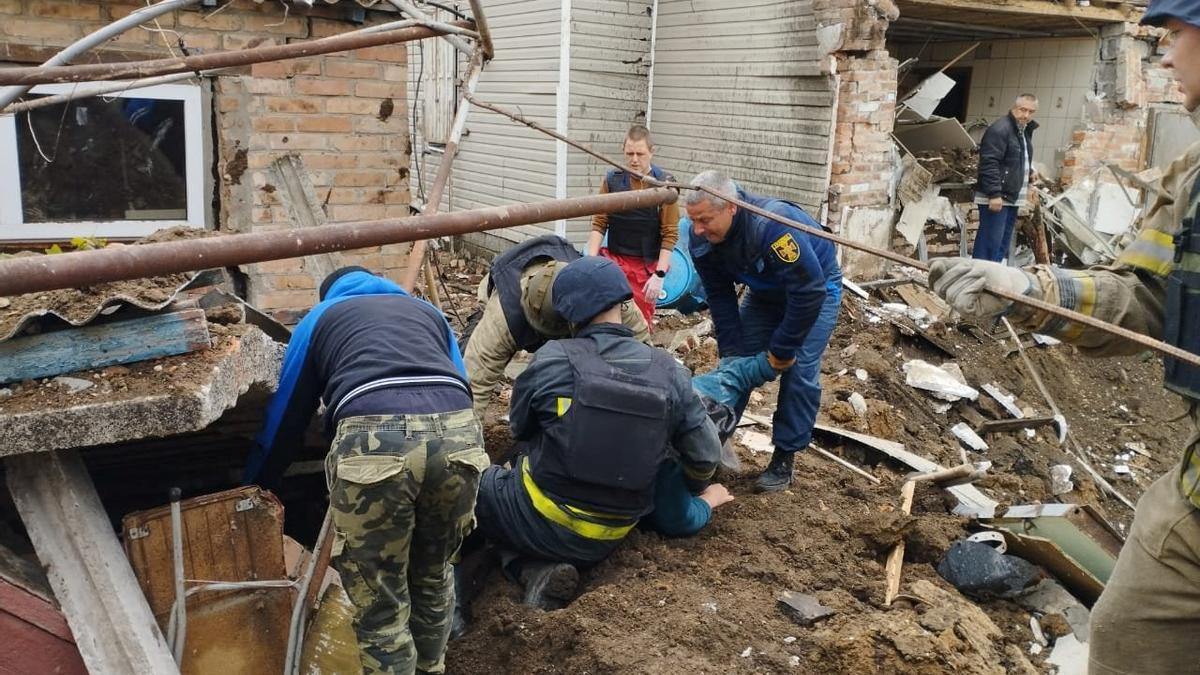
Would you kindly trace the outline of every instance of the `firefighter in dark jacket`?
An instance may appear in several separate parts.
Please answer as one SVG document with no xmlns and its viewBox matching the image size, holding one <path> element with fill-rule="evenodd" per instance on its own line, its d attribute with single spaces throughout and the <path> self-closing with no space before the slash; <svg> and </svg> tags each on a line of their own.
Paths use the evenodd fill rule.
<svg viewBox="0 0 1200 675">
<path fill-rule="evenodd" d="M 835 326 L 840 307 L 842 279 L 834 245 L 745 210 L 703 191 L 695 190 L 686 194 L 685 201 L 694 236 L 689 241 L 691 255 L 706 291 L 721 358 L 764 354 L 773 368 L 782 373 L 772 432 L 774 451 L 771 462 L 754 486 L 758 492 L 786 490 L 792 479 L 794 453 L 808 447 L 821 398 L 820 362 Z M 732 180 L 713 170 L 699 174 L 691 183 L 746 201 L 774 213 L 820 228 L 798 205 L 741 191 Z M 745 284 L 748 290 L 739 308 L 735 284 Z M 735 407 L 739 415 L 744 411 L 749 395 L 748 391 Z"/>
<path fill-rule="evenodd" d="M 325 425 L 332 442 L 325 464 L 335 536 L 332 561 L 356 609 L 352 621 L 358 640 L 363 673 L 370 675 L 442 673 L 454 599 L 450 562 L 470 528 L 478 481 L 488 462 L 479 425 L 472 413 L 465 372 L 455 336 L 441 313 L 429 303 L 409 296 L 399 285 L 354 266 L 333 272 L 320 286 L 320 301 L 295 328 L 285 354 L 279 386 L 267 406 L 265 421 L 246 471 L 247 482 L 274 487 L 289 464 L 320 401 L 325 402 Z"/>
<path fill-rule="evenodd" d="M 465 346 L 464 360 L 470 380 L 475 413 L 481 421 L 510 361 L 521 350 L 533 352 L 548 341 L 569 336 L 569 326 L 553 307 L 552 288 L 556 276 L 568 263 L 581 257 L 579 252 L 563 238 L 553 235 L 543 235 L 518 244 L 495 258 L 488 276 L 481 282 L 480 295 L 485 304 L 483 314 Z M 631 302 L 622 303 L 621 322 L 630 328 L 639 341 L 649 341 L 648 329 L 640 311 Z"/>
<path fill-rule="evenodd" d="M 617 264 L 603 257 L 586 257 L 569 264 L 554 281 L 554 303 L 560 314 L 577 329 L 573 338 L 546 343 L 515 382 L 510 415 L 514 439 L 527 444 L 529 450 L 515 461 L 512 469 L 490 466 L 483 474 L 476 514 L 480 533 L 507 554 L 506 571 L 524 583 L 528 591 L 565 601 L 572 597 L 578 578 L 577 567 L 595 564 L 606 558 L 641 519 L 653 509 L 659 468 L 677 454 L 685 482 L 694 494 L 706 489 L 718 465 L 721 448 L 716 429 L 691 384 L 691 374 L 664 351 L 640 344 L 620 322 L 620 306 L 632 293 Z"/>
<path fill-rule="evenodd" d="M 1019 209 L 1027 204 L 1030 186 L 1034 176 L 1032 165 L 1032 137 L 1039 124 L 1032 120 L 1038 109 L 1038 98 L 1032 94 L 1022 94 L 1016 99 L 1010 112 L 987 129 L 981 142 L 975 200 L 980 212 L 980 224 L 972 252 L 973 258 L 1000 262 L 1007 257 Z"/>
</svg>

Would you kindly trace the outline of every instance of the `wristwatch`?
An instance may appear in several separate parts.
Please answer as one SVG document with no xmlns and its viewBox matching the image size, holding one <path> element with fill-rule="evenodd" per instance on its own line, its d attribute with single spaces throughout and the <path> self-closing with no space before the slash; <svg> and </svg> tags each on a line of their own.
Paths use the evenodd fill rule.
<svg viewBox="0 0 1200 675">
<path fill-rule="evenodd" d="M 659 269 L 654 272 L 654 275 L 660 278 L 665 278 L 667 272 L 663 270 Z"/>
</svg>

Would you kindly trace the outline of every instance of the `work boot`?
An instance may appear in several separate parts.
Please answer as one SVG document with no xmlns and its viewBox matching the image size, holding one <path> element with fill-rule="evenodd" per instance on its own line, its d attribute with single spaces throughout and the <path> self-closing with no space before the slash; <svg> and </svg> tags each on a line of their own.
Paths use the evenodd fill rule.
<svg viewBox="0 0 1200 675">
<path fill-rule="evenodd" d="M 461 564 L 455 564 L 453 568 L 453 581 L 455 594 L 449 638 L 451 640 L 458 640 L 466 634 L 468 627 L 468 609 L 469 601 L 467 597 L 468 589 Z"/>
<path fill-rule="evenodd" d="M 566 563 L 536 561 L 523 564 L 520 573 L 520 580 L 526 589 L 523 604 L 545 610 L 558 609 L 566 606 L 575 596 L 579 582 L 579 573 L 575 567 Z"/>
<path fill-rule="evenodd" d="M 776 449 L 767 468 L 756 481 L 754 488 L 755 492 L 772 492 L 784 490 L 790 486 L 793 476 L 793 466 L 794 452 L 783 451 Z"/>
</svg>

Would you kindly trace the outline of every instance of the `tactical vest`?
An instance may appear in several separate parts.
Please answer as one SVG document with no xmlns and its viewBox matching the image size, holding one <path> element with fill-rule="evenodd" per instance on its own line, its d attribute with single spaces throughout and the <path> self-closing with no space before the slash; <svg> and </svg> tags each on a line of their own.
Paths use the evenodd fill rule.
<svg viewBox="0 0 1200 675">
<path fill-rule="evenodd" d="M 522 306 L 521 276 L 525 269 L 535 262 L 550 260 L 570 262 L 581 257 L 580 253 L 563 238 L 547 234 L 525 241 L 497 256 L 493 261 L 489 275 L 488 290 L 489 295 L 494 290 L 499 293 L 501 307 L 509 330 L 519 348 L 532 352 L 545 343 L 547 338 L 536 331 L 529 323 Z"/>
<path fill-rule="evenodd" d="M 643 208 L 611 213 L 608 217 L 608 238 L 607 247 L 611 252 L 622 255 L 640 257 L 646 260 L 657 260 L 661 249 L 661 207 L 652 206 Z M 609 172 L 606 177 L 608 193 L 630 191 L 630 176 L 628 172 L 614 169 Z M 674 177 L 652 164 L 650 173 L 656 180 L 674 182 Z"/>
<path fill-rule="evenodd" d="M 633 375 L 602 360 L 593 339 L 560 340 L 574 374 L 574 390 L 569 406 L 554 423 L 548 425 L 528 457 L 532 480 L 541 490 L 569 506 L 596 512 L 605 516 L 637 519 L 652 510 L 656 477 L 659 466 L 666 457 L 672 413 L 668 389 L 674 362 L 665 352 L 653 349 L 650 365 L 643 371 Z"/>
<path fill-rule="evenodd" d="M 1173 269 L 1168 278 L 1164 333 L 1165 342 L 1194 354 L 1200 354 L 1200 177 L 1198 177 L 1192 191 L 1186 217 L 1181 224 L 1181 229 L 1174 239 L 1175 252 Z M 1165 387 L 1193 401 L 1200 401 L 1200 368 L 1182 363 L 1168 356 L 1165 360 Z"/>
</svg>

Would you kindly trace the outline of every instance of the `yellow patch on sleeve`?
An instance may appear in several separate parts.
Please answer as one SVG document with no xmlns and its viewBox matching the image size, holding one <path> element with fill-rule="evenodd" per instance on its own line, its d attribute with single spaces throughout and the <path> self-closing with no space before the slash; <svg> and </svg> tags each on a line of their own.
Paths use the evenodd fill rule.
<svg viewBox="0 0 1200 675">
<path fill-rule="evenodd" d="M 556 412 L 558 417 L 563 417 L 569 409 L 572 403 L 572 398 L 568 397 L 558 397 L 556 403 Z"/>
<path fill-rule="evenodd" d="M 790 264 L 796 262 L 799 258 L 799 248 L 797 243 L 791 234 L 784 234 L 771 244 L 771 248 L 781 261 Z"/>
</svg>

